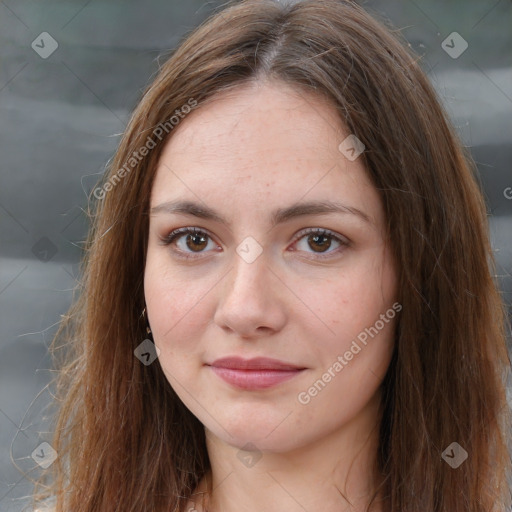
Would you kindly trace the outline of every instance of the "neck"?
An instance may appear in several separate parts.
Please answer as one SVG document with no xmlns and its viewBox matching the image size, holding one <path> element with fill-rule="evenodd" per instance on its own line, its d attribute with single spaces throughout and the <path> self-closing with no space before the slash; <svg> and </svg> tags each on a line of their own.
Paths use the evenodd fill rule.
<svg viewBox="0 0 512 512">
<path fill-rule="evenodd" d="M 264 451 L 242 452 L 239 446 L 229 445 L 206 428 L 206 441 L 211 467 L 195 492 L 205 494 L 205 508 L 195 508 L 199 512 L 253 512 L 257 511 L 274 512 L 285 510 L 292 512 L 303 512 L 307 510 L 321 510 L 325 512 L 365 512 L 372 497 L 372 492 L 377 483 L 374 478 L 375 459 L 378 446 L 379 400 L 377 395 L 358 416 L 342 427 L 305 445 L 286 452 Z M 381 509 L 376 499 L 372 510 L 379 512 Z M 197 501 L 201 502 L 201 494 L 197 494 Z M 247 460 L 248 464 L 243 464 L 240 460 Z"/>
</svg>

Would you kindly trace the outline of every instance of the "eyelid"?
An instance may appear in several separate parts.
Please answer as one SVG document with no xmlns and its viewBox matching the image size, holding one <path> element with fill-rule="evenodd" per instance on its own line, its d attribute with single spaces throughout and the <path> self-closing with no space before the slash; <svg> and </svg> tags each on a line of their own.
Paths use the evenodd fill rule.
<svg viewBox="0 0 512 512">
<path fill-rule="evenodd" d="M 324 234 L 329 236 L 335 239 L 341 243 L 348 245 L 351 243 L 348 238 L 329 229 L 325 228 L 313 227 L 315 228 L 306 228 L 300 231 L 295 235 L 293 244 L 294 242 L 302 238 L 304 235 L 312 233 Z"/>
<path fill-rule="evenodd" d="M 205 234 L 210 239 L 214 242 L 215 238 L 207 229 L 195 226 L 185 226 L 187 227 L 178 228 L 173 230 L 168 234 L 163 236 L 159 236 L 160 242 L 164 245 L 169 245 L 181 236 L 194 233 L 197 234 Z M 197 252 L 198 256 L 202 253 L 198 253 Z M 187 253 L 190 254 L 195 254 L 193 253 Z"/>
</svg>

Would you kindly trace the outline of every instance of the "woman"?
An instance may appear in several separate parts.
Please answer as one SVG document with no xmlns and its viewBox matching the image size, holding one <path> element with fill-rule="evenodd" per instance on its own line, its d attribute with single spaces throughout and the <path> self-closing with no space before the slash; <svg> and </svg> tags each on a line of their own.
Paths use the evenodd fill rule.
<svg viewBox="0 0 512 512">
<path fill-rule="evenodd" d="M 58 455 L 47 491 L 56 497 L 56 512 L 289 510 L 358 511 L 504 511 L 511 505 L 507 482 L 511 470 L 506 437 L 511 426 L 504 385 L 510 368 L 505 342 L 503 308 L 493 276 L 485 207 L 471 164 L 424 74 L 401 42 L 354 3 L 331 0 L 308 0 L 292 5 L 250 0 L 231 4 L 192 33 L 165 64 L 135 110 L 104 182 L 94 191 L 97 207 L 87 249 L 82 292 L 54 341 L 67 339 L 57 387 L 61 400 L 53 444 Z"/>
</svg>

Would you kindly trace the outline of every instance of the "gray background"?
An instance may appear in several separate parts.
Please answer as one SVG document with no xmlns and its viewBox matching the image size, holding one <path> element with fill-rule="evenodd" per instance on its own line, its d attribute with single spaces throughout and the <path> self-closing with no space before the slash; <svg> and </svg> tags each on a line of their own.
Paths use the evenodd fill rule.
<svg viewBox="0 0 512 512">
<path fill-rule="evenodd" d="M 221 2 L 151 0 L 147 2 L 103 0 L 71 1 L 0 0 L 0 241 L 0 512 L 21 511 L 32 488 L 28 481 L 15 467 L 13 461 L 30 476 L 36 476 L 32 451 L 42 442 L 50 439 L 43 409 L 51 397 L 46 386 L 52 375 L 47 350 L 61 315 L 65 313 L 71 301 L 87 224 L 85 213 L 88 195 L 113 154 L 131 111 L 158 67 L 158 57 L 165 61 L 165 53 L 212 12 Z M 504 0 L 440 1 L 403 0 L 362 3 L 401 30 L 414 50 L 423 56 L 421 62 L 477 163 L 489 208 L 491 229 L 502 289 L 508 305 L 512 297 L 512 242 L 512 174 L 510 166 L 512 147 L 512 2 Z M 454 59 L 440 45 L 453 32 L 458 32 L 469 45 L 466 51 Z M 50 56 L 40 56 L 30 45 L 45 42 L 43 53 L 51 49 L 49 37 L 39 35 L 47 31 L 59 46 Z"/>
</svg>

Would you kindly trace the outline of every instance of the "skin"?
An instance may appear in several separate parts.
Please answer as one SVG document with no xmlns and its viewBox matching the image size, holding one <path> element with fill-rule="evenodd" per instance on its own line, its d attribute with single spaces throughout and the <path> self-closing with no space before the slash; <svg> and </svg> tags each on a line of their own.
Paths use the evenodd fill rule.
<svg viewBox="0 0 512 512">
<path fill-rule="evenodd" d="M 277 82 L 259 82 L 222 93 L 190 113 L 176 129 L 163 151 L 156 173 L 150 203 L 151 209 L 175 199 L 187 199 L 211 207 L 231 223 L 230 227 L 216 221 L 183 214 L 152 210 L 144 282 L 148 317 L 164 374 L 185 405 L 204 424 L 214 490 L 207 509 L 211 512 L 339 510 L 362 511 L 369 500 L 379 421 L 380 385 L 388 367 L 394 343 L 394 320 L 389 321 L 308 404 L 299 403 L 298 394 L 308 390 L 350 347 L 353 340 L 392 306 L 397 296 L 397 273 L 385 235 L 385 216 L 379 196 L 368 177 L 361 157 L 350 162 L 337 147 L 349 134 L 336 115 L 333 106 L 324 99 Z M 228 355 L 271 357 L 307 368 L 295 377 L 265 390 L 239 390 L 218 377 L 206 364 Z M 308 200 L 333 200 L 363 211 L 369 221 L 350 213 L 308 214 L 271 227 L 270 211 Z M 187 241 L 186 233 L 169 246 L 160 240 L 177 228 L 197 227 L 207 232 L 206 240 Z M 324 228 L 349 241 L 347 247 L 328 237 L 324 246 L 301 233 L 305 228 Z M 264 251 L 250 264 L 235 249 L 250 235 Z M 257 463 L 248 468 L 237 455 L 250 441 L 256 448 Z M 194 496 L 185 510 L 203 510 Z M 198 259 L 186 260 L 178 256 L 180 250 Z M 204 490 L 205 478 L 196 491 Z"/>
</svg>

